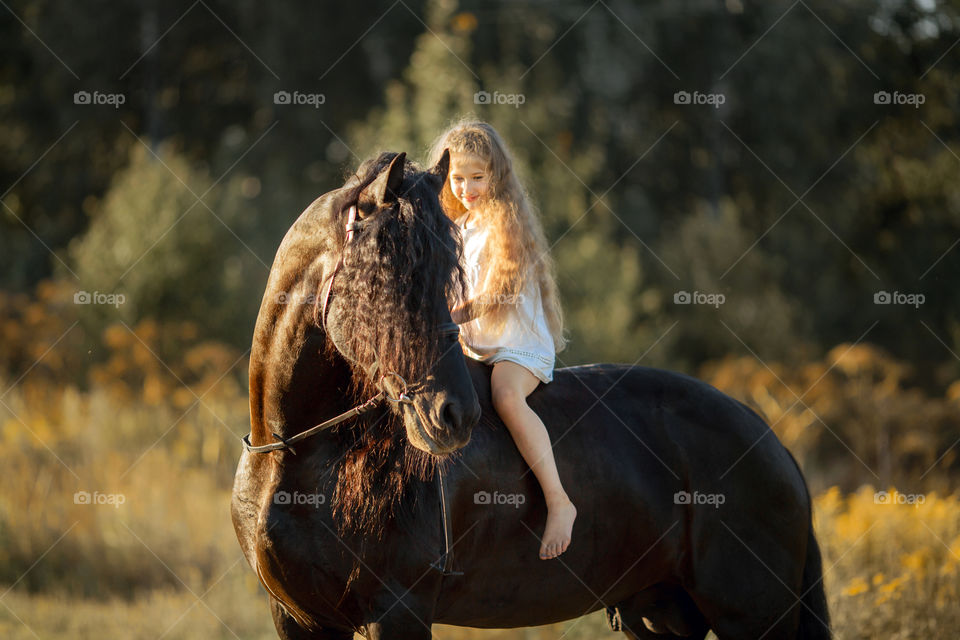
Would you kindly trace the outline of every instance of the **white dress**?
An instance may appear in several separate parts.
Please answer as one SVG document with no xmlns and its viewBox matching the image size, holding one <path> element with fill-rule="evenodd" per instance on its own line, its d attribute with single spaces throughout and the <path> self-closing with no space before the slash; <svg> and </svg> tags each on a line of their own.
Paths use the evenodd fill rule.
<svg viewBox="0 0 960 640">
<path fill-rule="evenodd" d="M 528 278 L 524 291 L 511 301 L 504 326 L 498 330 L 490 318 L 482 316 L 460 325 L 462 343 L 467 356 L 491 365 L 502 360 L 514 362 L 526 368 L 545 384 L 552 381 L 555 358 L 555 346 L 546 320 L 538 283 L 532 278 Z M 480 276 L 480 257 L 488 238 L 488 231 L 467 213 L 457 221 L 463 240 L 464 256 L 464 267 L 467 283 L 467 300 L 473 298 L 478 292 Z"/>
</svg>

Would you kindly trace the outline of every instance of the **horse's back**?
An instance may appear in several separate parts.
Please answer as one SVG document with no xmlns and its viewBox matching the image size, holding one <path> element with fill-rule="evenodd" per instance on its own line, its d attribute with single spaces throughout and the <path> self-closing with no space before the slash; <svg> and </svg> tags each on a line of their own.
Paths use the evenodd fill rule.
<svg viewBox="0 0 960 640">
<path fill-rule="evenodd" d="M 573 470 L 586 467 L 594 473 L 602 473 L 604 468 L 636 469 L 647 479 L 664 474 L 682 485 L 712 478 L 722 482 L 727 476 L 751 473 L 782 475 L 795 488 L 802 488 L 802 479 L 792 458 L 761 417 L 750 408 L 703 381 L 677 372 L 624 364 L 593 364 L 555 369 L 552 383 L 538 386 L 527 399 L 548 430 L 559 467 Z M 462 456 L 463 463 L 485 467 L 490 459 L 518 461 L 519 456 L 493 406 L 490 395 L 490 366 L 468 360 L 482 410 L 482 418 Z"/>
<path fill-rule="evenodd" d="M 654 443 L 662 443 L 664 462 L 670 457 L 681 467 L 688 467 L 693 476 L 724 478 L 737 471 L 740 466 L 758 473 L 774 473 L 800 479 L 793 459 L 763 419 L 749 407 L 705 382 L 684 374 L 660 369 L 622 364 L 592 364 L 556 369 L 553 383 L 539 387 L 530 397 L 531 406 L 539 404 L 552 438 L 567 432 L 565 438 L 580 432 L 580 444 L 588 443 L 592 437 L 619 431 L 626 431 L 640 448 L 654 448 Z M 567 415 L 581 411 L 572 423 L 567 424 L 557 407 Z M 671 468 L 676 475 L 680 475 L 680 468 Z"/>
</svg>

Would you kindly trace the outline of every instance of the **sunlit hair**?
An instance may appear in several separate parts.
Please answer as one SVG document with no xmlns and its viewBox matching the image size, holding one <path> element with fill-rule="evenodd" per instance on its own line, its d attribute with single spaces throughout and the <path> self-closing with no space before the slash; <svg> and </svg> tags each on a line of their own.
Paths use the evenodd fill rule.
<svg viewBox="0 0 960 640">
<path fill-rule="evenodd" d="M 534 278 L 539 287 L 546 319 L 557 352 L 565 348 L 564 321 L 556 281 L 555 268 L 540 220 L 514 170 L 512 159 L 503 140 L 493 127 L 486 123 L 464 119 L 452 126 L 435 141 L 429 153 L 431 165 L 439 160 L 445 148 L 452 154 L 474 154 L 487 164 L 488 189 L 473 208 L 478 223 L 489 230 L 488 240 L 483 252 L 479 291 L 474 292 L 474 298 L 489 303 L 488 311 L 495 327 L 501 327 L 508 317 L 507 312 L 524 288 L 528 278 Z M 468 211 L 454 195 L 447 179 L 440 194 L 440 201 L 445 214 L 455 221 Z"/>
</svg>

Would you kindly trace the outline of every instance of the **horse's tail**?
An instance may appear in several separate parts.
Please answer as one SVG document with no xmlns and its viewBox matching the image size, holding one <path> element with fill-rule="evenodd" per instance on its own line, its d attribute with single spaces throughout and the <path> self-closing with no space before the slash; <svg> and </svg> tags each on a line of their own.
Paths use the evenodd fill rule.
<svg viewBox="0 0 960 640">
<path fill-rule="evenodd" d="M 795 458 L 788 450 L 788 454 L 796 467 L 804 486 L 808 501 L 808 538 L 801 585 L 801 608 L 797 636 L 797 640 L 830 640 L 832 636 L 828 606 L 823 582 L 822 561 L 820 550 L 813 527 L 812 512 L 812 498 L 801 469 Z"/>
<path fill-rule="evenodd" d="M 830 626 L 830 619 L 823 581 L 821 553 L 814 533 L 812 519 L 809 528 L 807 548 L 802 580 L 801 593 L 802 604 L 797 636 L 798 640 L 829 640 L 832 636 Z"/>
</svg>

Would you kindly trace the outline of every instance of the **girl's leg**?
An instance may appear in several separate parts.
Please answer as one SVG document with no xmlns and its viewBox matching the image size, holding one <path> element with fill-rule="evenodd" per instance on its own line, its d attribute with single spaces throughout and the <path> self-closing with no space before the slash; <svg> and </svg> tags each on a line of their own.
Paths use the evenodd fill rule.
<svg viewBox="0 0 960 640">
<path fill-rule="evenodd" d="M 558 474 L 551 444 L 547 430 L 537 414 L 527 405 L 526 398 L 539 384 L 539 379 L 521 365 L 507 361 L 501 361 L 494 364 L 491 381 L 492 401 L 497 412 L 508 428 L 521 454 L 537 478 L 544 493 L 548 509 L 548 516 L 539 554 L 542 559 L 554 558 L 564 552 L 570 543 L 576 510 L 563 488 Z"/>
</svg>

